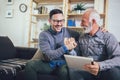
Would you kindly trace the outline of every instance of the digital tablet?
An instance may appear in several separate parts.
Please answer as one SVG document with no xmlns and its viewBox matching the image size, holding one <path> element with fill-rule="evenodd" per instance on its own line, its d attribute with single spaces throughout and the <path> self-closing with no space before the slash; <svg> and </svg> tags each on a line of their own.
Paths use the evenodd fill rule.
<svg viewBox="0 0 120 80">
<path fill-rule="evenodd" d="M 76 56 L 68 55 L 64 55 L 66 61 L 69 68 L 72 68 L 78 70 L 84 70 L 83 67 L 85 64 L 91 64 L 92 61 L 93 63 L 93 58 L 87 57 Z"/>
</svg>

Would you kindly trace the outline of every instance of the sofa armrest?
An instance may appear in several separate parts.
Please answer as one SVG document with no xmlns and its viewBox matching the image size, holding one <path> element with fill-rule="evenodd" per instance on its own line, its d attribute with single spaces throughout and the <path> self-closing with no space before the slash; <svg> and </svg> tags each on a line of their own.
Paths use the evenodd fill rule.
<svg viewBox="0 0 120 80">
<path fill-rule="evenodd" d="M 16 49 L 17 55 L 16 56 L 17 58 L 26 59 L 31 59 L 34 55 L 37 50 L 37 48 L 33 48 L 23 47 L 15 47 Z"/>
</svg>

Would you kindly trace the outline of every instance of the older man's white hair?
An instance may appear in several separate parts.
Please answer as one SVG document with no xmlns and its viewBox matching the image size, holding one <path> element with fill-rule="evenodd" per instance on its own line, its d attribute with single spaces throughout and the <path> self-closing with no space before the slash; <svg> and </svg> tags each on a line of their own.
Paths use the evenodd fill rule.
<svg viewBox="0 0 120 80">
<path fill-rule="evenodd" d="M 94 19 L 99 26 L 102 26 L 100 16 L 98 12 L 94 9 L 88 9 L 87 11 L 91 10 L 89 11 L 91 11 L 90 15 L 89 20 L 90 21 Z"/>
</svg>

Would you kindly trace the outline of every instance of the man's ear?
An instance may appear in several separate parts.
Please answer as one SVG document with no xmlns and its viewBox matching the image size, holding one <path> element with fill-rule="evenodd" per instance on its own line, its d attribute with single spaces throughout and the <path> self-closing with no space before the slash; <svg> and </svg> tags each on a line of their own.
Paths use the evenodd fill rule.
<svg viewBox="0 0 120 80">
<path fill-rule="evenodd" d="M 96 20 L 94 19 L 92 19 L 92 26 L 95 22 L 96 25 Z"/>
</svg>

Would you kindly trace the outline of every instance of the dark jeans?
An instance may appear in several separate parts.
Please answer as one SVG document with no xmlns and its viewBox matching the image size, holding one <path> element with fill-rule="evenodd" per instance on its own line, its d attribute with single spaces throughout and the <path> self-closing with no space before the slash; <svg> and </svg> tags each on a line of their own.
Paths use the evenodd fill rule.
<svg viewBox="0 0 120 80">
<path fill-rule="evenodd" d="M 70 76 L 70 80 L 120 80 L 120 68 L 116 67 L 117 68 L 113 68 L 105 71 L 98 72 L 100 73 L 96 76 L 93 75 L 88 72 L 84 71 L 78 71 L 77 69 L 77 71 L 70 69 L 69 68 Z"/>
<path fill-rule="evenodd" d="M 60 66 L 62 67 L 57 67 L 56 69 L 52 69 L 49 64 L 48 62 L 45 62 L 41 60 L 31 60 L 33 61 L 29 61 L 26 65 L 25 69 L 26 75 L 26 80 L 38 80 L 37 77 L 38 77 L 37 74 L 45 75 L 44 74 L 50 75 L 48 74 L 53 75 L 57 75 L 59 80 L 69 80 L 68 77 L 68 69 L 66 65 Z"/>
</svg>

